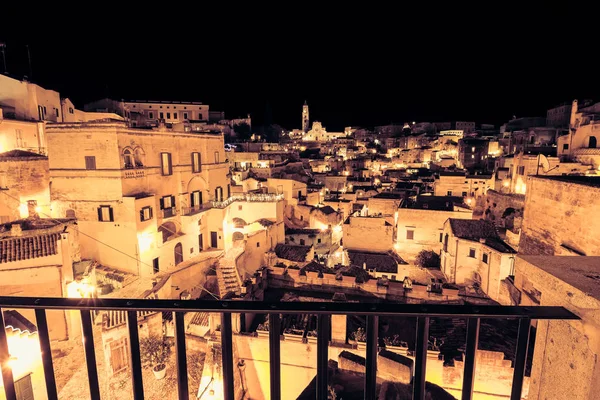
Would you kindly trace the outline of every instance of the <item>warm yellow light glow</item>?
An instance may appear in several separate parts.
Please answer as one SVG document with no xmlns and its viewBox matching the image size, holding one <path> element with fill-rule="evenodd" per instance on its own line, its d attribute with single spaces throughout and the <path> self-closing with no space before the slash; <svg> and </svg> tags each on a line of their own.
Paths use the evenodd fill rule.
<svg viewBox="0 0 600 400">
<path fill-rule="evenodd" d="M 139 250 L 142 254 L 146 252 L 152 248 L 153 241 L 153 237 L 151 233 L 145 232 L 141 233 L 138 233 L 138 242 Z"/>
<path fill-rule="evenodd" d="M 347 176 L 349 175 L 349 172 L 348 171 L 344 171 L 344 175 Z"/>
<path fill-rule="evenodd" d="M 28 205 L 23 203 L 22 202 L 19 206 L 19 213 L 21 218 L 27 218 L 28 216 Z"/>
<path fill-rule="evenodd" d="M 503 183 L 504 188 L 505 187 L 508 187 L 509 185 L 508 179 L 507 181 L 506 179 Z"/>
<path fill-rule="evenodd" d="M 340 233 L 342 232 L 342 227 L 340 225 L 336 225 L 334 228 L 334 232 L 339 234 Z"/>
<path fill-rule="evenodd" d="M 92 298 L 95 291 L 95 286 L 90 283 L 86 281 L 73 281 L 67 285 L 67 294 L 69 298 Z"/>
<path fill-rule="evenodd" d="M 472 203 L 472 199 L 470 197 L 468 200 L 467 198 L 467 203 L 470 205 Z"/>
<path fill-rule="evenodd" d="M 10 353 L 8 364 L 12 370 L 14 376 L 21 376 L 34 371 L 37 364 L 41 363 L 39 342 L 36 334 L 31 335 L 26 333 L 18 334 L 19 330 L 12 332 L 9 330 L 7 337 L 8 346 Z"/>
<path fill-rule="evenodd" d="M 36 206 L 35 208 L 35 212 L 38 213 L 40 213 L 42 211 L 42 207 L 40 206 Z"/>
</svg>

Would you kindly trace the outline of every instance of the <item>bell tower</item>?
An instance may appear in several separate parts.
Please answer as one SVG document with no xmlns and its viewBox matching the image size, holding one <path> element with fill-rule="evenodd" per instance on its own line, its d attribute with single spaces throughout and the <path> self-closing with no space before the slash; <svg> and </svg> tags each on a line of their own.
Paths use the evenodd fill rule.
<svg viewBox="0 0 600 400">
<path fill-rule="evenodd" d="M 309 108 L 306 101 L 304 102 L 302 113 L 302 131 L 306 134 L 309 130 Z"/>
</svg>

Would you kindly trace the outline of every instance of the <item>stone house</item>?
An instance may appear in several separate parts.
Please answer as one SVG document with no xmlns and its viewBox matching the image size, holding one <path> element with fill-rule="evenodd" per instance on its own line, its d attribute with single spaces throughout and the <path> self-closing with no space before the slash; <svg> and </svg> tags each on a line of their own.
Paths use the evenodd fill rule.
<svg viewBox="0 0 600 400">
<path fill-rule="evenodd" d="M 345 249 L 351 250 L 377 252 L 385 252 L 393 248 L 394 226 L 383 217 L 373 217 L 351 216 L 346 220 L 342 226 L 343 232 L 343 245 Z"/>
<path fill-rule="evenodd" d="M 488 221 L 480 220 L 455 219 L 449 218 L 444 225 L 441 255 L 441 269 L 449 282 L 465 285 L 479 285 L 488 296 L 495 300 L 499 299 L 501 287 L 501 281 L 509 276 L 514 275 L 514 262 L 516 251 L 500 238 L 494 225 Z"/>
</svg>

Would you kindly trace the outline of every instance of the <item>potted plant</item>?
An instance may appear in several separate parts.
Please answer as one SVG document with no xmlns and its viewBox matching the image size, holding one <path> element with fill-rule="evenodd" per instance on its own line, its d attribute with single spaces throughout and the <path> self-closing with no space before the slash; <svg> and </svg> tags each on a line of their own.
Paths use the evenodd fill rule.
<svg viewBox="0 0 600 400">
<path fill-rule="evenodd" d="M 170 354 L 171 347 L 162 337 L 156 336 L 148 336 L 150 337 L 140 339 L 140 346 L 141 360 L 144 365 L 151 367 L 156 379 L 161 379 L 165 377 L 166 371 L 166 362 Z"/>
</svg>

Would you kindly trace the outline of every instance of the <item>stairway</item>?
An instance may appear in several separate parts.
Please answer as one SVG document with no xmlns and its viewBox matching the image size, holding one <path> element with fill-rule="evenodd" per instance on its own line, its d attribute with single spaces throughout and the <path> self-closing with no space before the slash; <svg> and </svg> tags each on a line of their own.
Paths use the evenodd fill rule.
<svg viewBox="0 0 600 400">
<path fill-rule="evenodd" d="M 216 271 L 220 297 L 222 298 L 226 295 L 231 292 L 237 295 L 241 294 L 241 282 L 236 265 L 236 260 L 244 251 L 244 240 L 236 243 L 219 261 Z"/>
</svg>

